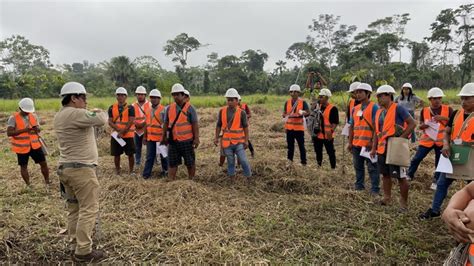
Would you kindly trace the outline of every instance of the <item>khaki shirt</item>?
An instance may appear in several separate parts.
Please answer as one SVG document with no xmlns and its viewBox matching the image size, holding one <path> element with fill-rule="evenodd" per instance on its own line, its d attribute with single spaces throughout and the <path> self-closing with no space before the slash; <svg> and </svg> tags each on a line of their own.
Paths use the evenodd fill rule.
<svg viewBox="0 0 474 266">
<path fill-rule="evenodd" d="M 54 122 L 54 129 L 58 139 L 60 152 L 59 163 L 71 163 L 98 164 L 98 153 L 96 140 L 94 134 L 94 126 L 104 126 L 109 118 L 105 111 L 96 113 L 90 112 L 85 109 L 70 107 L 64 107 L 55 115 Z"/>
</svg>

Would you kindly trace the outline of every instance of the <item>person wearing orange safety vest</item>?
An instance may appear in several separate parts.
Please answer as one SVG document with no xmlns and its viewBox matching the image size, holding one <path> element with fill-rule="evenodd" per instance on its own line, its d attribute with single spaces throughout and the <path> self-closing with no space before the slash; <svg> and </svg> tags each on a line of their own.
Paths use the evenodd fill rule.
<svg viewBox="0 0 474 266">
<path fill-rule="evenodd" d="M 250 182 L 251 175 L 252 175 L 250 167 L 245 151 L 248 146 L 248 127 L 247 116 L 244 110 L 238 107 L 238 101 L 239 95 L 236 89 L 231 88 L 226 91 L 225 97 L 227 98 L 227 106 L 222 108 L 219 112 L 218 119 L 216 126 L 214 144 L 219 146 L 219 136 L 222 131 L 222 138 L 220 142 L 222 148 L 227 159 L 227 174 L 231 179 L 235 179 L 235 156 L 242 167 L 244 175 Z"/>
<path fill-rule="evenodd" d="M 243 110 L 244 110 L 247 116 L 247 119 L 248 123 L 251 117 L 251 112 L 249 107 L 248 104 L 244 103 L 241 102 L 241 98 L 239 94 L 239 99 L 238 106 Z M 249 139 L 248 143 L 248 147 L 252 157 L 253 158 L 255 154 L 253 145 L 252 144 Z"/>
<path fill-rule="evenodd" d="M 376 131 L 374 135 L 372 150 L 370 154 L 373 159 L 377 153 L 378 159 L 378 169 L 383 178 L 383 190 L 384 192 L 383 199 L 380 203 L 387 206 L 391 201 L 391 196 L 392 178 L 398 179 L 401 194 L 400 201 L 401 206 L 400 211 L 406 212 L 408 207 L 408 195 L 409 185 L 406 176 L 401 174 L 401 166 L 391 165 L 386 163 L 386 154 L 388 139 L 391 137 L 409 138 L 411 132 L 416 125 L 415 121 L 409 113 L 407 109 L 394 103 L 393 99 L 395 92 L 394 88 L 389 85 L 382 85 L 377 90 L 376 94 L 379 105 L 381 109 L 377 110 L 375 121 L 375 127 Z"/>
<path fill-rule="evenodd" d="M 17 154 L 18 163 L 22 177 L 27 186 L 30 186 L 30 177 L 28 171 L 28 161 L 30 156 L 33 159 L 35 163 L 40 165 L 41 172 L 47 185 L 50 185 L 49 175 L 49 171 L 44 153 L 41 144 L 39 134 L 40 130 L 39 125 L 39 120 L 35 112 L 33 100 L 29 98 L 24 98 L 19 101 L 19 111 L 10 116 L 7 122 L 7 135 L 10 139 L 12 151 Z"/>
<path fill-rule="evenodd" d="M 460 97 L 462 109 L 453 112 L 450 117 L 445 129 L 445 133 L 443 141 L 442 156 L 449 158 L 451 153 L 451 146 L 456 145 L 471 146 L 471 151 L 470 156 L 473 156 L 472 152 L 472 148 L 474 145 L 474 83 L 466 83 L 463 87 L 458 95 Z M 419 219 L 429 219 L 440 216 L 442 204 L 448 193 L 448 190 L 454 179 L 448 177 L 445 173 L 441 173 L 438 178 L 436 190 L 434 194 L 431 207 L 424 213 L 420 214 Z M 472 188 L 472 182 L 467 186 Z M 474 173 L 470 176 L 474 179 Z"/>
<path fill-rule="evenodd" d="M 169 167 L 168 172 L 168 178 L 175 181 L 176 177 L 177 167 L 181 164 L 183 159 L 187 168 L 189 178 L 192 179 L 195 177 L 196 168 L 195 159 L 195 150 L 200 145 L 199 136 L 199 129 L 197 113 L 194 108 L 188 100 L 186 100 L 184 87 L 181 84 L 177 83 L 171 87 L 171 93 L 174 99 L 174 103 L 171 103 L 165 110 L 164 128 L 167 130 L 163 132 L 163 138 L 162 143 L 169 146 L 168 163 Z"/>
<path fill-rule="evenodd" d="M 350 121 L 348 150 L 353 154 L 353 164 L 356 175 L 355 190 L 365 190 L 364 179 L 365 171 L 364 166 L 364 162 L 366 162 L 368 171 L 371 181 L 371 195 L 377 195 L 381 192 L 379 187 L 380 179 L 376 161 L 373 161 L 366 157 L 360 155 L 363 148 L 367 151 L 371 151 L 373 145 L 372 140 L 375 133 L 375 117 L 376 113 L 379 108 L 378 105 L 370 101 L 370 97 L 372 92 L 372 87 L 366 83 L 359 83 L 358 87 L 353 90 L 353 92 L 360 104 L 354 107 L 352 111 Z"/>
<path fill-rule="evenodd" d="M 295 140 L 297 141 L 300 153 L 301 164 L 304 166 L 307 164 L 305 144 L 304 145 L 305 117 L 309 115 L 309 106 L 303 99 L 299 98 L 301 91 L 300 85 L 294 84 L 290 86 L 289 91 L 291 99 L 287 100 L 284 105 L 283 110 L 282 116 L 285 122 L 284 127 L 285 127 L 287 144 L 288 151 L 287 154 L 287 159 L 291 162 L 293 162 L 294 152 L 294 144 Z"/>
<path fill-rule="evenodd" d="M 136 150 L 135 153 L 135 164 L 140 166 L 141 162 L 143 141 L 144 139 L 143 135 L 146 127 L 146 114 L 150 108 L 150 103 L 146 100 L 146 96 L 147 92 L 145 87 L 141 86 L 138 86 L 135 91 L 135 94 L 138 101 L 133 104 L 135 115 L 135 120 L 134 124 L 135 128 L 134 141 Z"/>
<path fill-rule="evenodd" d="M 431 105 L 423 108 L 420 113 L 420 124 L 419 129 L 423 131 L 423 133 L 419 141 L 419 145 L 415 155 L 412 159 L 407 174 L 410 179 L 414 179 L 417 170 L 419 165 L 433 148 L 435 152 L 435 170 L 436 168 L 440 157 L 443 144 L 444 134 L 445 128 L 453 109 L 447 105 L 442 104 L 442 99 L 445 95 L 441 89 L 435 87 L 428 91 L 428 99 Z M 438 127 L 438 133 L 435 139 L 434 139 L 427 134 L 427 130 L 433 130 L 433 127 Z M 434 172 L 433 180 L 431 188 L 436 191 L 436 183 L 439 177 L 440 172 Z"/>
<path fill-rule="evenodd" d="M 134 124 L 135 118 L 135 110 L 133 105 L 128 105 L 126 101 L 128 94 L 127 90 L 122 87 L 116 88 L 116 96 L 117 102 L 109 107 L 108 111 L 109 119 L 108 124 L 117 135 L 117 137 L 123 139 L 126 145 L 122 146 L 114 137 L 111 137 L 111 155 L 114 156 L 114 161 L 116 173 L 119 176 L 121 171 L 120 158 L 121 154 L 124 153 L 128 156 L 129 168 L 129 174 L 134 174 L 134 160 L 133 156 L 135 152 L 134 135 L 135 128 Z"/>
<path fill-rule="evenodd" d="M 352 117 L 352 112 L 354 107 L 360 104 L 360 102 L 357 97 L 355 91 L 357 88 L 361 83 L 359 82 L 354 82 L 350 84 L 348 92 L 350 96 L 350 99 L 348 105 L 347 103 L 346 116 L 346 123 L 350 123 L 349 122 Z"/>
<path fill-rule="evenodd" d="M 329 98 L 333 95 L 332 94 L 329 89 L 323 88 L 319 93 L 318 100 L 320 107 L 321 122 L 321 127 L 319 133 L 314 137 L 312 139 L 313 144 L 316 155 L 316 159 L 319 166 L 323 165 L 322 164 L 323 156 L 323 146 L 324 146 L 329 157 L 330 164 L 332 169 L 336 169 L 336 155 L 334 145 L 335 130 L 339 122 L 339 115 L 337 107 L 329 102 Z"/>
<path fill-rule="evenodd" d="M 167 156 L 166 152 L 159 152 L 167 148 L 161 144 L 163 135 L 164 113 L 165 107 L 160 104 L 161 98 L 161 94 L 158 89 L 151 90 L 149 95 L 150 101 L 150 109 L 146 113 L 146 128 L 144 136 L 144 141 L 147 147 L 146 158 L 144 169 L 142 175 L 144 179 L 150 178 L 152 174 L 152 170 L 158 153 L 159 153 L 161 161 L 162 171 L 160 175 L 163 177 L 167 176 L 168 167 L 168 163 Z"/>
</svg>

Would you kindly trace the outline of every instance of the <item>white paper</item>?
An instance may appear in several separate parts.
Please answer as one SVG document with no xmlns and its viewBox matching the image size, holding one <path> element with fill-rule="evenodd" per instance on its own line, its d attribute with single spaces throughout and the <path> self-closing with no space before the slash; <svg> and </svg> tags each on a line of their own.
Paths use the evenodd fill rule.
<svg viewBox="0 0 474 266">
<path fill-rule="evenodd" d="M 115 131 L 113 131 L 111 135 L 117 142 L 118 143 L 123 147 L 127 144 L 126 143 L 122 138 L 118 137 L 118 133 Z"/>
<path fill-rule="evenodd" d="M 439 160 L 438 165 L 436 169 L 436 172 L 451 174 L 453 173 L 453 167 L 451 161 L 447 158 L 442 155 L 441 155 Z"/>
<path fill-rule="evenodd" d="M 168 157 L 168 149 L 166 145 L 160 145 L 160 142 L 157 142 L 156 150 L 156 154 L 159 155 L 161 154 L 164 158 Z"/>
<path fill-rule="evenodd" d="M 307 122 L 305 117 L 303 117 L 303 119 L 304 129 L 307 130 Z"/>
<path fill-rule="evenodd" d="M 362 147 L 360 154 L 360 156 L 370 159 L 372 163 L 377 163 L 378 159 L 377 155 L 376 153 L 373 159 L 370 155 L 370 151 L 365 148 L 367 147 Z"/>
<path fill-rule="evenodd" d="M 425 121 L 425 124 L 429 126 L 429 127 L 424 130 L 427 135 L 433 140 L 435 141 L 438 139 L 438 135 L 440 124 L 436 122 L 432 121 Z"/>
<path fill-rule="evenodd" d="M 350 124 L 348 123 L 346 123 L 343 128 L 342 131 L 341 135 L 348 136 L 349 136 L 349 132 Z"/>
</svg>

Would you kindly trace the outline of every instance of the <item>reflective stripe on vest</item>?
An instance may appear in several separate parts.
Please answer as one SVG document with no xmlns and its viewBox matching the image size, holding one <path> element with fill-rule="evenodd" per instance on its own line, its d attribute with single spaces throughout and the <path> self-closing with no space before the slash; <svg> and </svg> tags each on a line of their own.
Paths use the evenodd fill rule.
<svg viewBox="0 0 474 266">
<path fill-rule="evenodd" d="M 119 108 L 119 104 L 115 103 L 112 108 L 112 118 L 114 122 L 115 120 L 114 124 L 120 129 L 124 129 L 126 128 L 129 121 L 129 115 L 128 106 L 126 103 L 123 107 L 124 109 L 122 112 L 121 119 L 120 117 Z M 122 136 L 122 138 L 133 138 L 134 136 L 134 132 L 135 126 L 132 124 L 130 128 L 128 129 L 127 133 Z"/>
<path fill-rule="evenodd" d="M 227 112 L 228 107 L 223 107 L 220 112 L 222 124 L 222 133 L 223 131 L 222 140 L 222 147 L 225 148 L 229 147 L 230 145 L 234 145 L 245 142 L 245 136 L 244 129 L 241 122 L 241 113 L 244 112 L 242 109 L 236 109 L 232 122 L 232 125 L 229 127 L 228 123 Z"/>
<path fill-rule="evenodd" d="M 296 104 L 296 108 L 293 110 L 292 100 L 291 99 L 287 101 L 286 106 L 286 115 L 288 115 L 287 120 L 285 124 L 285 129 L 289 130 L 300 131 L 304 131 L 304 125 L 303 116 L 299 114 L 299 110 L 303 110 L 304 107 L 303 100 L 299 99 L 297 99 Z"/>
<path fill-rule="evenodd" d="M 136 102 L 133 104 L 135 112 L 135 125 L 140 124 L 141 124 L 146 121 L 147 113 L 149 113 L 151 105 L 152 104 L 147 101 L 146 100 L 144 104 L 140 106 L 141 105 L 137 102 Z M 145 126 L 144 128 L 140 129 L 135 128 L 135 132 L 142 134 L 144 131 Z"/>
<path fill-rule="evenodd" d="M 373 133 L 375 128 L 373 118 L 372 119 L 374 102 L 370 102 L 369 103 L 363 112 L 362 117 L 356 114 L 362 109 L 362 103 L 354 107 L 353 112 L 356 116 L 353 116 L 354 123 L 353 134 L 353 140 L 352 145 L 360 147 L 367 147 L 371 141 L 373 137 Z"/>
<path fill-rule="evenodd" d="M 460 109 L 456 114 L 456 115 L 453 121 L 453 127 L 451 135 L 451 140 L 453 141 L 458 138 L 460 138 L 463 142 L 464 143 L 472 144 L 474 141 L 472 137 L 474 133 L 474 117 L 472 112 L 470 115 L 467 121 L 464 121 L 464 109 Z"/>
<path fill-rule="evenodd" d="M 383 154 L 385 153 L 385 149 L 387 142 L 387 138 L 394 135 L 395 134 L 396 118 L 396 111 L 397 105 L 396 103 L 392 103 L 392 104 L 386 113 L 386 114 L 385 118 L 383 122 L 383 126 L 382 130 L 380 129 L 379 124 L 379 119 L 381 114 L 383 110 L 381 109 L 377 110 L 375 123 L 376 125 L 376 133 L 378 138 L 378 142 L 377 153 L 379 154 Z"/>
<path fill-rule="evenodd" d="M 446 126 L 445 123 L 439 123 L 440 125 L 437 137 L 437 140 L 435 141 L 428 136 L 424 131 L 420 139 L 419 144 L 419 145 L 430 148 L 431 147 L 436 144 L 439 147 L 443 145 L 443 141 L 445 129 Z M 423 109 L 423 116 L 425 121 L 429 121 L 432 119 L 432 115 L 430 109 L 430 107 L 426 107 L 424 108 Z M 449 106 L 445 105 L 440 106 L 442 107 L 440 115 L 445 117 L 449 117 Z"/>
<path fill-rule="evenodd" d="M 147 141 L 151 141 L 160 142 L 162 141 L 163 131 L 161 118 L 160 113 L 163 111 L 164 107 L 160 103 L 154 111 L 153 112 L 153 108 L 150 108 L 146 114 L 147 128 Z"/>
<path fill-rule="evenodd" d="M 334 139 L 335 133 L 330 123 L 330 113 L 334 105 L 328 103 L 323 113 L 324 132 L 319 132 L 317 136 L 317 138 L 322 139 L 326 139 L 326 134 L 331 133 Z"/>
<path fill-rule="evenodd" d="M 187 112 L 189 108 L 190 104 L 185 102 L 185 106 L 178 115 L 179 116 L 174 126 L 172 134 L 174 140 L 179 141 L 186 141 L 193 140 L 194 136 L 193 137 L 192 124 L 188 120 Z M 176 119 L 177 103 L 173 103 L 169 105 L 168 116 L 168 120 L 169 122 L 168 127 L 171 128 L 172 124 Z"/>
<path fill-rule="evenodd" d="M 30 134 L 29 132 L 25 132 L 18 135 L 10 137 L 11 147 L 12 151 L 18 154 L 25 154 L 29 153 L 31 148 L 35 149 L 39 149 L 41 146 L 38 135 L 36 134 Z M 14 115 L 15 121 L 15 130 L 21 130 L 26 128 L 26 125 L 20 113 L 16 112 Z M 29 123 L 29 129 L 37 125 L 37 121 L 32 113 L 28 113 Z"/>
</svg>

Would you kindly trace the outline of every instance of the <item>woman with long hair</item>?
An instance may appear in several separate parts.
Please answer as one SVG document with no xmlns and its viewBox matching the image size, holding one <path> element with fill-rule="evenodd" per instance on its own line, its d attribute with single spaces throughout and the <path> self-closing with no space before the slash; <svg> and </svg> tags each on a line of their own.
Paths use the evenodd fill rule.
<svg viewBox="0 0 474 266">
<path fill-rule="evenodd" d="M 415 119 L 415 109 L 419 107 L 423 107 L 424 103 L 422 99 L 417 96 L 413 93 L 412 86 L 410 83 L 404 83 L 401 89 L 401 94 L 395 98 L 395 102 L 404 107 L 408 110 L 411 116 Z M 411 135 L 411 142 L 414 143 L 416 142 L 416 136 L 415 131 L 414 129 Z"/>
</svg>

